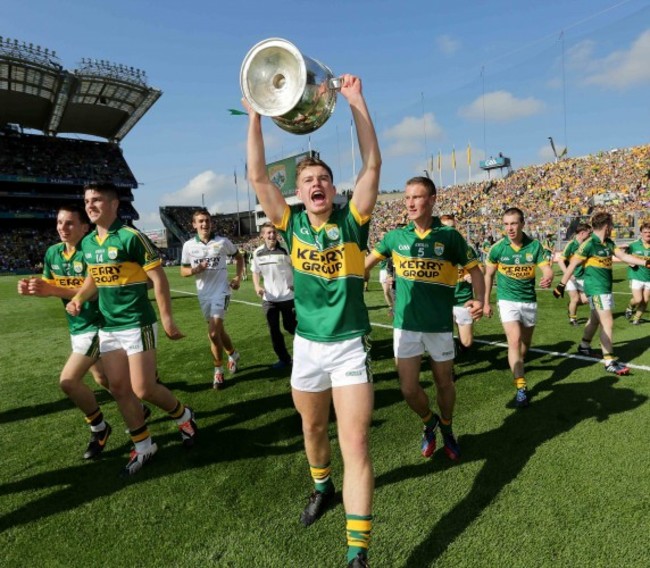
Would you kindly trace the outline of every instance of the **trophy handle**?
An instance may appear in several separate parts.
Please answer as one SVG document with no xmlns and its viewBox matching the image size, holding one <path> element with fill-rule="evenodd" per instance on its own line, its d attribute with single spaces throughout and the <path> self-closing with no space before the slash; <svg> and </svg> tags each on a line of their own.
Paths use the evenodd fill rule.
<svg viewBox="0 0 650 568">
<path fill-rule="evenodd" d="M 328 89 L 336 91 L 340 91 L 342 87 L 343 78 L 341 77 L 335 77 L 328 80 Z"/>
</svg>

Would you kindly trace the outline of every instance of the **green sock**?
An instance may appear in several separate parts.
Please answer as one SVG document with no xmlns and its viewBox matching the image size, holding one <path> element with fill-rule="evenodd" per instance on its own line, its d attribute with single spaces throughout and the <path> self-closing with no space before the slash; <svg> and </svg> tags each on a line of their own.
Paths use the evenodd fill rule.
<svg viewBox="0 0 650 568">
<path fill-rule="evenodd" d="M 370 534 L 372 526 L 372 516 L 346 515 L 346 526 L 348 550 L 347 555 L 348 562 L 352 561 L 359 553 L 367 554 L 368 547 L 370 539 Z"/>
</svg>

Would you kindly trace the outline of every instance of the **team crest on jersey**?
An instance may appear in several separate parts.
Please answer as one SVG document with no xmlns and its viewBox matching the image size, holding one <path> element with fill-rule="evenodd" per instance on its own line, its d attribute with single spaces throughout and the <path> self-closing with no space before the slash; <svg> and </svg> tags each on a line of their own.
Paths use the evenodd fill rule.
<svg viewBox="0 0 650 568">
<path fill-rule="evenodd" d="M 442 256 L 444 252 L 445 246 L 443 243 L 436 242 L 434 245 L 434 252 L 436 256 Z"/>
<path fill-rule="evenodd" d="M 340 235 L 340 233 L 339 229 L 337 225 L 327 225 L 326 224 L 325 229 L 326 234 L 329 239 L 334 241 L 339 239 Z"/>
<path fill-rule="evenodd" d="M 82 263 L 78 261 L 74 261 L 73 264 L 73 269 L 75 273 L 80 274 L 83 272 L 83 265 Z"/>
<path fill-rule="evenodd" d="M 117 258 L 118 254 L 118 249 L 115 247 L 108 247 L 108 253 L 107 251 L 108 257 L 109 259 L 114 260 Z"/>
<path fill-rule="evenodd" d="M 220 254 L 222 247 L 223 246 L 219 243 L 212 243 L 208 248 L 208 254 L 212 256 L 216 256 Z"/>
<path fill-rule="evenodd" d="M 531 253 L 526 253 L 526 261 L 529 263 L 533 261 L 533 254 Z"/>
</svg>

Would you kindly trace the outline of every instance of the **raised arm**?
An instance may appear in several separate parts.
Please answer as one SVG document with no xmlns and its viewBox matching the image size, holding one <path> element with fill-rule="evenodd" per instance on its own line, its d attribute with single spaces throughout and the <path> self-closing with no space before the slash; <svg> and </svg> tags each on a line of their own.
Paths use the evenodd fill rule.
<svg viewBox="0 0 650 568">
<path fill-rule="evenodd" d="M 261 116 L 250 106 L 246 100 L 242 98 L 242 103 L 249 115 L 249 122 L 247 144 L 247 158 L 248 178 L 256 193 L 264 212 L 271 222 L 277 225 L 281 222 L 286 206 L 286 202 L 280 190 L 269 178 L 266 166 L 265 150 L 261 124 Z"/>
<path fill-rule="evenodd" d="M 378 195 L 381 164 L 381 156 L 375 130 L 362 91 L 361 80 L 357 77 L 347 74 L 342 77 L 341 95 L 347 99 L 351 109 L 356 128 L 362 163 L 362 167 L 355 184 L 352 201 L 360 215 L 364 217 L 371 215 L 374 209 Z"/>
</svg>

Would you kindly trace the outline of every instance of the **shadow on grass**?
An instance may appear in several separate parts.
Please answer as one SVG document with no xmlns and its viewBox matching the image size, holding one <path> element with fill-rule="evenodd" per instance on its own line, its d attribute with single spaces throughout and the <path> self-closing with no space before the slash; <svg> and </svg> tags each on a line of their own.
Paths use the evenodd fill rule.
<svg viewBox="0 0 650 568">
<path fill-rule="evenodd" d="M 8 423 L 42 417 L 42 416 L 71 410 L 76 408 L 73 402 L 62 394 L 61 398 L 55 401 L 16 408 L 0 412 L 0 424 Z M 112 402 L 113 398 L 103 388 L 94 390 L 98 403 L 101 405 Z M 95 384 L 88 383 L 92 390 Z"/>
<path fill-rule="evenodd" d="M 119 473 L 127 461 L 124 447 L 115 448 L 114 442 L 118 437 L 115 431 L 107 449 L 100 460 L 48 471 L 0 485 L 0 494 L 25 493 L 26 502 L 32 491 L 52 490 L 48 495 L 28 501 L 18 508 L 0 517 L 0 532 L 70 510 L 120 491 L 126 486 L 221 463 L 256 459 L 304 451 L 300 420 L 293 407 L 291 395 L 287 393 L 238 402 L 203 413 L 198 412 L 199 434 L 196 447 L 189 451 L 182 450 L 177 430 L 170 424 L 168 433 L 156 433 L 155 440 L 160 448 L 152 463 L 132 478 L 120 478 Z M 278 416 L 261 427 L 254 421 L 271 412 Z M 201 429 L 202 418 L 210 415 L 220 417 L 217 422 Z M 249 427 L 244 424 L 250 421 L 254 422 Z"/>
<path fill-rule="evenodd" d="M 467 495 L 441 517 L 405 561 L 406 566 L 433 566 L 446 549 L 485 511 L 507 485 L 516 478 L 539 447 L 546 442 L 569 431 L 584 420 L 595 419 L 603 422 L 613 415 L 635 409 L 646 401 L 647 397 L 627 388 L 612 388 L 618 379 L 612 376 L 602 376 L 589 383 L 560 383 L 577 369 L 591 364 L 582 360 L 566 359 L 553 369 L 552 377 L 536 384 L 531 390 L 533 402 L 529 408 L 513 411 L 498 428 L 480 434 L 460 436 L 459 442 L 463 450 L 463 462 L 478 461 L 484 463 Z M 398 483 L 404 479 L 428 476 L 433 470 L 429 462 L 421 465 L 409 465 L 379 476 L 376 481 L 377 487 Z"/>
</svg>

